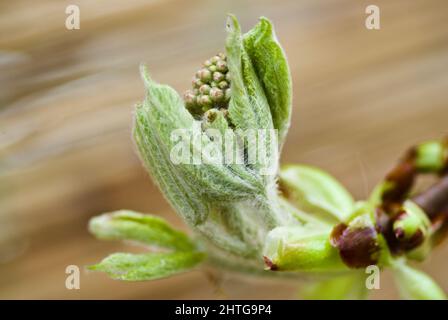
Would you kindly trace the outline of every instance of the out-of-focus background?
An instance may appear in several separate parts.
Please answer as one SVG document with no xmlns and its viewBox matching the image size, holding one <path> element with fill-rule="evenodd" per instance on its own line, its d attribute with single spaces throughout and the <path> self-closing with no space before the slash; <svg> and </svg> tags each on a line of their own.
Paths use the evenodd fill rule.
<svg viewBox="0 0 448 320">
<path fill-rule="evenodd" d="M 324 168 L 339 178 L 358 199 L 364 198 L 407 147 L 421 140 L 440 137 L 448 133 L 448 2 L 444 0 L 349 0 L 329 1 L 317 0 L 256 1 L 112 0 L 30 1 L 0 1 L 0 298 L 133 298 L 158 299 L 191 298 L 293 298 L 296 284 L 243 279 L 227 274 L 217 278 L 198 271 L 154 282 L 128 283 L 110 280 L 105 274 L 81 272 L 81 290 L 67 290 L 65 268 L 73 264 L 82 267 L 94 263 L 113 252 L 137 250 L 122 243 L 97 241 L 86 231 L 89 218 L 99 213 L 125 208 L 161 215 L 178 226 L 182 225 L 140 165 L 131 140 L 132 106 L 143 98 L 144 93 L 138 70 L 140 62 L 146 62 L 154 79 L 182 91 L 189 87 L 191 77 L 205 59 L 222 50 L 226 34 L 224 29 L 226 12 L 237 14 L 244 30 L 251 28 L 262 14 L 274 22 L 277 34 L 288 56 L 294 84 L 294 109 L 292 127 L 284 149 L 283 162 L 309 163 Z M 448 245 L 437 249 L 424 267 L 448 292 Z M 381 13 L 381 30 L 367 30 L 365 26 L 365 7 L 371 4 L 379 6 Z M 65 27 L 65 9 L 71 3 L 80 7 L 81 29 L 68 31 Z M 372 298 L 398 298 L 389 273 L 381 277 L 381 290 L 373 292 Z"/>
</svg>

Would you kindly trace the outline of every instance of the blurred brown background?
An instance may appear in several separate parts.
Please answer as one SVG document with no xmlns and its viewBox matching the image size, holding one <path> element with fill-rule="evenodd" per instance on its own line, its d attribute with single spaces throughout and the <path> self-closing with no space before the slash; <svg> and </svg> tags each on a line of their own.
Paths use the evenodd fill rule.
<svg viewBox="0 0 448 320">
<path fill-rule="evenodd" d="M 65 289 L 65 266 L 72 264 L 82 267 L 96 262 L 111 252 L 136 250 L 124 244 L 98 241 L 88 234 L 86 227 L 89 218 L 102 212 L 125 208 L 162 215 L 179 226 L 182 225 L 141 167 L 130 139 L 132 108 L 145 95 L 138 71 L 139 62 L 146 62 L 154 79 L 182 91 L 189 87 L 191 77 L 203 60 L 223 49 L 225 14 L 231 12 L 237 15 L 245 31 L 251 28 L 262 14 L 274 22 L 278 36 L 289 58 L 294 84 L 294 103 L 293 124 L 283 153 L 283 162 L 301 162 L 320 166 L 338 177 L 358 199 L 364 198 L 407 147 L 419 141 L 447 134 L 448 52 L 448 2 L 444 0 L 375 0 L 203 1 L 84 0 L 58 1 L 0 1 L 0 298 L 235 298 L 291 298 L 296 289 L 291 284 L 242 280 L 227 274 L 219 281 L 212 281 L 199 271 L 153 282 L 127 283 L 110 280 L 104 274 L 82 272 L 80 290 Z M 448 292 L 448 245 L 438 249 L 423 266 Z M 365 7 L 374 3 L 381 8 L 381 31 L 369 31 L 364 27 Z M 65 7 L 70 4 L 80 5 L 82 29 L 69 31 L 65 27 Z M 397 298 L 390 276 L 387 272 L 381 279 L 382 289 L 373 293 L 373 298 Z"/>
</svg>

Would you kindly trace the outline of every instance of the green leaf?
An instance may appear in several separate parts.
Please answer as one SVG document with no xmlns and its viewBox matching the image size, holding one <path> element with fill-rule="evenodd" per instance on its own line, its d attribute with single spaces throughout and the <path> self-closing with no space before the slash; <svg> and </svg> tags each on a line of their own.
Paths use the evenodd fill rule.
<svg viewBox="0 0 448 320">
<path fill-rule="evenodd" d="M 426 274 L 423 272 L 415 269 L 406 264 L 403 260 L 399 260 L 394 264 L 393 268 L 396 284 L 403 299 L 414 300 L 445 300 L 446 296 L 442 289 Z"/>
<path fill-rule="evenodd" d="M 354 207 L 354 200 L 348 191 L 334 178 L 320 169 L 302 165 L 289 165 L 282 168 L 280 174 L 280 184 L 287 197 L 300 209 L 311 214 L 314 214 L 330 222 L 336 222 L 345 221 L 353 211 Z"/>
<path fill-rule="evenodd" d="M 177 142 L 172 140 L 172 133 L 177 129 L 192 130 L 199 125 L 199 134 L 201 129 L 199 122 L 196 122 L 184 107 L 183 103 L 177 93 L 170 87 L 158 84 L 152 81 L 144 68 L 142 68 L 142 76 L 146 85 L 147 95 L 142 106 L 137 106 L 135 120 L 134 137 L 142 159 L 154 179 L 170 202 L 183 217 L 193 226 L 204 222 L 210 211 L 212 201 L 230 201 L 238 199 L 253 197 L 261 188 L 260 182 L 251 174 L 240 168 L 223 165 L 206 164 L 196 165 L 191 163 L 183 164 L 175 164 L 171 161 L 170 154 Z M 191 145 L 193 154 L 199 153 L 204 156 L 201 150 L 213 142 L 205 136 L 200 139 L 193 139 Z"/>
<path fill-rule="evenodd" d="M 365 274 L 353 271 L 353 274 L 331 278 L 310 284 L 307 285 L 303 288 L 302 293 L 303 298 L 310 300 L 362 300 L 367 298 L 368 292 L 365 282 Z"/>
<path fill-rule="evenodd" d="M 170 159 L 170 148 L 164 141 L 171 130 L 178 128 L 188 128 L 194 121 L 192 117 L 183 107 L 182 102 L 175 91 L 166 86 L 156 85 L 149 77 L 144 66 L 141 71 L 147 90 L 147 96 L 143 104 L 136 107 L 135 115 L 134 138 L 143 162 L 157 184 L 165 196 L 178 212 L 189 224 L 194 225 L 204 221 L 210 209 L 210 205 L 200 196 L 200 192 L 185 182 L 184 174 L 179 166 L 174 166 Z"/>
<path fill-rule="evenodd" d="M 233 15 L 229 15 L 227 26 L 228 35 L 226 43 L 227 59 L 228 66 L 231 77 L 231 98 L 229 104 L 229 116 L 236 129 L 236 134 L 249 145 L 257 145 L 257 149 L 261 149 L 260 141 L 264 141 L 265 159 L 252 165 L 258 174 L 263 174 L 267 183 L 273 181 L 278 169 L 278 135 L 272 136 L 270 130 L 274 130 L 270 108 L 262 86 L 253 66 L 251 60 L 244 47 L 240 27 L 237 20 Z M 252 133 L 263 133 L 264 137 L 256 141 L 248 130 Z"/>
<path fill-rule="evenodd" d="M 104 259 L 98 264 L 89 267 L 89 270 L 105 272 L 114 279 L 130 281 L 138 281 L 151 280 L 163 278 L 190 270 L 200 263 L 204 259 L 205 255 L 200 252 L 193 252 L 156 253 L 138 254 L 115 253 Z"/>
<path fill-rule="evenodd" d="M 302 225 L 306 226 L 310 226 L 313 228 L 319 228 L 325 230 L 330 230 L 335 224 L 330 223 L 326 220 L 320 219 L 319 217 L 301 210 L 295 206 L 286 199 L 280 196 L 279 200 L 281 208 L 284 212 L 289 212 L 294 219 L 298 221 Z"/>
<path fill-rule="evenodd" d="M 231 75 L 231 98 L 229 108 L 229 114 L 233 124 L 239 129 L 245 130 L 248 129 L 272 129 L 273 127 L 269 106 L 266 97 L 252 65 L 252 63 L 243 46 L 241 31 L 238 21 L 233 15 L 229 15 L 227 25 L 228 36 L 226 42 L 227 60 L 229 71 Z"/>
<path fill-rule="evenodd" d="M 115 240 L 133 240 L 147 245 L 182 251 L 189 251 L 197 249 L 195 243 L 185 234 L 172 228 L 166 221 L 161 218 L 155 216 L 143 214 L 127 210 L 122 210 L 105 214 L 92 218 L 89 223 L 89 231 L 100 239 Z"/>
<path fill-rule="evenodd" d="M 219 225 L 219 220 L 210 219 L 210 215 L 215 215 L 217 207 L 246 199 L 251 200 L 263 194 L 265 187 L 261 178 L 250 171 L 243 165 L 209 165 L 204 163 L 200 165 L 192 164 L 176 164 L 171 161 L 170 154 L 176 142 L 172 140 L 171 133 L 177 129 L 194 130 L 198 128 L 201 134 L 201 123 L 194 120 L 185 108 L 178 94 L 170 87 L 155 83 L 149 76 L 146 70 L 143 66 L 141 72 L 148 93 L 143 104 L 136 108 L 134 132 L 134 138 L 143 162 L 162 192 L 177 212 L 192 227 L 208 240 L 218 247 L 240 253 L 246 245 L 233 236 L 228 234 L 226 229 Z M 193 141 L 191 145 L 192 153 L 202 152 L 203 147 L 213 143 L 205 133 L 199 141 Z"/>
<path fill-rule="evenodd" d="M 281 146 L 285 138 L 290 124 L 292 100 L 292 81 L 286 56 L 275 35 L 273 26 L 267 18 L 261 17 L 259 23 L 251 30 L 243 36 L 244 40 L 244 46 L 250 58 L 268 101 L 272 116 L 274 128 L 278 129 L 279 133 L 279 141 Z"/>
</svg>

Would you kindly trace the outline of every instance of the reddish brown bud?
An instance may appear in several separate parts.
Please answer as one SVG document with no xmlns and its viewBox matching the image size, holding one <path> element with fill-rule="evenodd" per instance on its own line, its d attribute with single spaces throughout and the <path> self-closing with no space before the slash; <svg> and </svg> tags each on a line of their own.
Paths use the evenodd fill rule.
<svg viewBox="0 0 448 320">
<path fill-rule="evenodd" d="M 338 248 L 341 257 L 345 264 L 351 268 L 363 268 L 377 263 L 378 261 L 380 248 L 377 239 L 377 233 L 373 227 L 350 228 L 342 223 L 334 227 L 331 236 L 331 242 L 334 247 Z"/>
</svg>

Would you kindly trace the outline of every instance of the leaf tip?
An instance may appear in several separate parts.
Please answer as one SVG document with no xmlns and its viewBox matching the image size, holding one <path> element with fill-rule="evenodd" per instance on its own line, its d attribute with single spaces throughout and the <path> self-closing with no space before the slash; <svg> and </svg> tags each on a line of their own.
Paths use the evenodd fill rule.
<svg viewBox="0 0 448 320">
<path fill-rule="evenodd" d="M 146 87 L 149 87 L 153 82 L 153 81 L 150 76 L 149 73 L 147 66 L 143 63 L 141 63 L 139 67 L 141 77 Z"/>
<path fill-rule="evenodd" d="M 240 26 L 236 17 L 234 14 L 229 13 L 227 14 L 226 27 L 227 31 L 230 32 L 236 31 L 239 32 L 240 30 Z"/>
<path fill-rule="evenodd" d="M 86 270 L 91 271 L 98 271 L 99 267 L 99 264 L 94 264 L 96 265 L 89 265 L 85 267 Z"/>
</svg>

